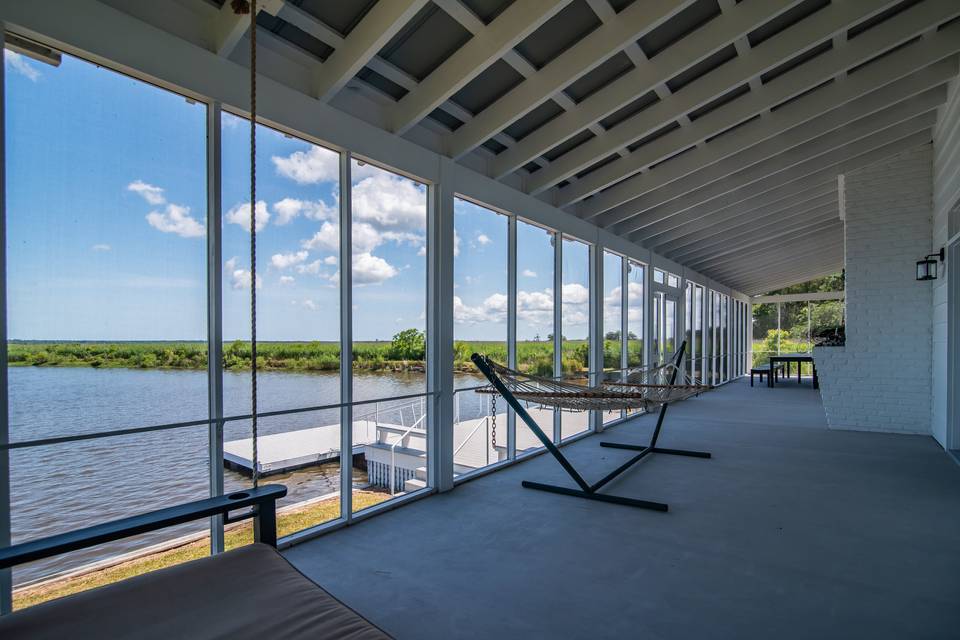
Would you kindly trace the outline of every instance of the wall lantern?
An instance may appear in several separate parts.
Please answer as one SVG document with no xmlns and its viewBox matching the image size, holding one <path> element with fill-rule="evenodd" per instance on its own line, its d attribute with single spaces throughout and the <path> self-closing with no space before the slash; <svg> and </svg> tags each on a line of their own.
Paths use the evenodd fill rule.
<svg viewBox="0 0 960 640">
<path fill-rule="evenodd" d="M 916 262 L 916 279 L 919 281 L 934 280 L 938 278 L 938 259 L 943 262 L 945 255 L 944 250 L 942 247 L 938 253 L 928 255 L 922 260 Z"/>
</svg>

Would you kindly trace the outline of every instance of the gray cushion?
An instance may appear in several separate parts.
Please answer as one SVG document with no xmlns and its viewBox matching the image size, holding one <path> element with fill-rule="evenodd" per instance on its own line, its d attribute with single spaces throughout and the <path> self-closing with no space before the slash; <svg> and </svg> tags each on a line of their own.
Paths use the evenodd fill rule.
<svg viewBox="0 0 960 640">
<path fill-rule="evenodd" d="M 390 637 L 301 574 L 272 547 L 254 544 L 224 553 L 138 576 L 116 583 L 31 607 L 0 618 L 0 638 L 11 640 L 21 638 L 61 640 L 68 638 L 115 638 L 160 639 L 217 638 L 274 640 L 301 639 L 385 640 Z"/>
</svg>

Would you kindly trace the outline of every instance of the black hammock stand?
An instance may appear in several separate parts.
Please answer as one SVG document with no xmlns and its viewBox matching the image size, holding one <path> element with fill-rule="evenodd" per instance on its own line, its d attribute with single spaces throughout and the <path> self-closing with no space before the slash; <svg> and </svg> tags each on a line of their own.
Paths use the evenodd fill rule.
<svg viewBox="0 0 960 640">
<path fill-rule="evenodd" d="M 598 387 L 590 387 L 530 376 L 499 365 L 485 356 L 475 353 L 470 358 L 493 386 L 480 392 L 499 393 L 577 485 L 577 489 L 563 486 L 523 480 L 522 487 L 593 500 L 666 512 L 668 504 L 598 492 L 603 487 L 649 455 L 655 453 L 701 458 L 711 458 L 711 453 L 706 452 L 657 447 L 668 405 L 706 390 L 710 386 L 691 384 L 676 385 L 686 345 L 684 340 L 670 364 L 657 368 L 662 373 L 669 372 L 669 383 L 662 384 L 605 383 Z M 659 406 L 659 414 L 654 431 L 647 446 L 610 442 L 600 442 L 603 447 L 638 451 L 634 456 L 593 484 L 589 484 L 523 407 L 522 400 L 548 406 L 581 410 L 614 406 L 629 408 Z"/>
</svg>

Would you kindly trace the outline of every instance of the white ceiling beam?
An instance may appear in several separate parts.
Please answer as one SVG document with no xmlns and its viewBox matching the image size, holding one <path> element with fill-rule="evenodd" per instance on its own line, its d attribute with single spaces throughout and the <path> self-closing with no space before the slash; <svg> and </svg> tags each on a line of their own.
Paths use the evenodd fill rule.
<svg viewBox="0 0 960 640">
<path fill-rule="evenodd" d="M 572 0 L 517 0 L 449 57 L 412 91 L 403 97 L 394 108 L 389 116 L 392 130 L 398 134 L 402 134 L 500 58 L 512 50 L 513 46 L 520 42 L 566 6 Z"/>
<path fill-rule="evenodd" d="M 642 35 L 665 21 L 690 4 L 694 0 L 648 0 L 632 4 L 621 12 L 616 21 L 603 24 L 485 109 L 471 121 L 452 133 L 446 143 L 448 156 L 458 159 L 538 106 L 565 87 L 596 67 Z"/>
<path fill-rule="evenodd" d="M 660 86 L 663 96 L 671 95 L 664 82 L 722 48 L 795 4 L 797 0 L 745 0 L 732 11 L 717 17 L 696 31 L 695 36 L 683 38 L 657 57 L 657 61 L 634 60 L 636 67 L 588 97 L 569 112 L 558 117 L 531 133 L 513 148 L 498 155 L 493 164 L 493 177 L 499 178 L 517 169 L 530 160 L 593 125 L 650 90 Z"/>
<path fill-rule="evenodd" d="M 769 213 L 796 211 L 798 207 L 805 207 L 807 202 L 824 197 L 838 199 L 836 177 L 832 181 L 805 179 L 759 194 L 741 202 L 726 203 L 719 209 L 711 202 L 683 213 L 681 224 L 672 224 L 673 218 L 647 228 L 644 245 L 650 250 L 658 246 L 657 253 L 661 254 L 695 240 L 711 236 L 719 228 L 745 220 L 751 216 Z"/>
<path fill-rule="evenodd" d="M 314 76 L 314 95 L 322 101 L 328 101 L 346 85 L 409 21 L 427 2 L 427 0 L 390 0 L 386 2 L 377 2 L 325 62 L 316 69 Z"/>
<path fill-rule="evenodd" d="M 667 251 L 676 249 L 689 242 L 708 237 L 726 225 L 735 223 L 754 215 L 762 215 L 766 213 L 787 212 L 806 206 L 808 202 L 831 197 L 836 201 L 837 197 L 837 186 L 835 181 L 803 186 L 790 185 L 788 189 L 775 189 L 762 194 L 752 200 L 750 206 L 744 206 L 739 203 L 715 210 L 711 207 L 704 207 L 694 214 L 710 217 L 699 217 L 686 224 L 651 235 L 647 240 L 650 248 L 657 247 L 656 252 L 662 255 Z"/>
<path fill-rule="evenodd" d="M 711 278 L 740 287 L 748 287 L 747 293 L 754 292 L 765 293 L 778 288 L 770 285 L 776 282 L 789 279 L 799 282 L 807 281 L 809 272 L 825 270 L 830 273 L 839 269 L 843 263 L 843 240 L 825 241 L 821 238 L 815 238 L 813 242 L 786 249 L 781 249 L 779 254 L 770 257 L 762 256 L 752 264 L 743 264 L 734 269 L 713 269 L 706 273 Z"/>
<path fill-rule="evenodd" d="M 828 205 L 814 209 L 801 216 L 790 219 L 780 219 L 757 225 L 747 229 L 740 228 L 738 233 L 729 235 L 725 238 L 705 247 L 693 250 L 681 256 L 667 256 L 672 260 L 679 262 L 695 269 L 694 265 L 727 255 L 739 253 L 785 236 L 791 236 L 815 228 L 822 228 L 829 223 L 839 222 L 837 207 Z"/>
<path fill-rule="evenodd" d="M 788 265 L 795 256 L 828 250 L 835 250 L 838 245 L 842 251 L 843 241 L 842 224 L 838 223 L 829 228 L 819 229 L 796 235 L 792 238 L 782 239 L 732 257 L 727 257 L 700 265 L 701 272 L 714 274 L 710 276 L 721 281 L 725 278 L 736 275 L 740 275 L 774 265 Z"/>
<path fill-rule="evenodd" d="M 750 289 L 739 288 L 738 290 L 749 295 L 755 295 L 777 290 L 796 284 L 808 281 L 838 272 L 843 266 L 842 256 L 838 259 L 834 257 L 828 260 L 821 260 L 819 265 L 814 265 L 800 273 L 794 272 L 791 276 L 772 281 L 768 278 L 758 285 L 747 285 Z"/>
<path fill-rule="evenodd" d="M 665 233 L 677 229 L 681 236 L 689 231 L 690 227 L 697 227 L 714 222 L 717 214 L 722 211 L 737 210 L 744 211 L 788 198 L 799 192 L 823 188 L 828 184 L 836 189 L 836 176 L 884 159 L 894 154 L 930 141 L 930 131 L 924 130 L 904 137 L 832 165 L 826 165 L 820 171 L 800 177 L 773 189 L 755 189 L 746 200 L 741 193 L 729 194 L 652 225 L 632 235 L 631 239 L 647 246 L 662 242 L 664 238 L 674 234 Z M 685 224 L 687 230 L 680 230 Z"/>
<path fill-rule="evenodd" d="M 942 22 L 960 13 L 960 4 L 940 3 L 916 5 L 891 20 L 870 29 L 840 49 L 829 51 L 764 84 L 760 91 L 752 91 L 701 117 L 690 127 L 682 128 L 659 139 L 656 144 L 644 145 L 628 156 L 613 162 L 585 176 L 575 184 L 560 190 L 556 199 L 559 205 L 568 205 L 595 193 L 679 152 L 806 91 L 831 78 L 837 70 L 853 67 L 918 35 L 932 23 Z M 627 139 L 638 139 L 668 123 L 675 111 L 662 106 L 669 101 L 661 101 L 610 130 L 611 135 L 619 129 L 616 145 Z M 960 25 L 954 24 L 939 33 L 934 37 L 904 48 L 931 62 L 944 58 L 960 50 Z M 712 89 L 718 97 L 737 84 L 720 83 L 719 79 L 734 73 L 725 70 L 742 58 L 737 59 L 685 87 L 670 99 L 694 95 L 692 89 L 697 89 L 698 95 L 707 95 Z M 596 138 L 575 149 L 571 154 L 583 155 L 566 160 L 568 169 L 571 165 L 580 166 L 589 150 L 584 148 L 594 142 Z M 540 183 L 549 182 L 566 171 L 562 169 L 539 179 Z M 836 7 L 857 5 L 861 3 L 834 3 L 822 11 Z M 605 150 L 593 146 L 593 156 L 605 157 Z M 784 34 L 765 41 L 763 45 L 779 40 Z M 751 51 L 751 56 L 763 50 L 761 45 Z M 565 160 L 561 158 L 551 164 L 551 169 Z M 687 99 L 687 103 L 700 103 L 700 99 Z M 900 77 L 890 74 L 889 83 Z M 918 67 L 905 70 L 905 76 Z M 886 58 L 882 66 L 887 69 L 888 63 Z M 804 21 L 792 28 L 805 25 Z M 615 144 L 611 138 L 608 146 Z"/>
<path fill-rule="evenodd" d="M 782 302 L 816 302 L 821 301 L 844 300 L 846 296 L 844 290 L 836 291 L 821 291 L 804 293 L 786 294 L 779 294 L 768 296 L 757 296 L 751 299 L 750 303 L 757 304 L 762 304 Z"/>
<path fill-rule="evenodd" d="M 754 196 L 794 183 L 810 181 L 823 182 L 827 171 L 834 171 L 833 176 L 841 172 L 834 168 L 871 151 L 881 148 L 892 142 L 914 134 L 927 131 L 936 120 L 936 113 L 932 111 L 866 136 L 812 159 L 764 178 L 741 185 L 736 188 L 689 206 L 682 200 L 675 201 L 618 225 L 612 231 L 619 235 L 632 234 L 658 223 L 669 223 L 670 219 L 702 205 L 710 207 L 713 202 L 715 208 L 745 201 Z"/>
<path fill-rule="evenodd" d="M 250 24 L 250 14 L 236 14 L 232 8 L 230 0 L 225 0 L 213 19 L 210 29 L 212 51 L 222 57 L 228 57 L 234 50 L 239 42 L 248 31 Z M 283 0 L 260 0 L 257 4 L 257 10 L 272 13 L 278 8 Z"/>
<path fill-rule="evenodd" d="M 834 190 L 822 195 L 787 206 L 779 205 L 760 209 L 731 218 L 729 222 L 712 223 L 708 226 L 658 247 L 656 253 L 667 256 L 678 255 L 710 246 L 718 240 L 741 229 L 745 230 L 766 220 L 794 218 L 828 205 L 838 212 L 838 193 Z"/>
<path fill-rule="evenodd" d="M 610 214 L 622 220 L 613 229 L 630 231 L 666 218 L 725 194 L 761 181 L 791 169 L 806 166 L 812 172 L 823 166 L 815 164 L 822 156 L 825 160 L 833 152 L 874 134 L 921 115 L 933 112 L 946 101 L 945 87 L 938 87 L 837 129 L 823 134 L 798 146 L 785 145 L 786 151 L 704 184 L 697 186 L 697 176 L 672 183 L 669 190 L 660 197 L 649 196 L 639 203 L 632 201 L 610 211 Z M 629 212 L 626 220 L 622 208 Z"/>
<path fill-rule="evenodd" d="M 681 90 L 611 128 L 604 135 L 592 138 L 552 163 L 549 170 L 540 172 L 532 178 L 528 192 L 534 194 L 541 192 L 609 155 L 613 149 L 629 145 L 661 128 L 682 113 L 687 113 L 716 99 L 755 76 L 775 67 L 830 37 L 835 33 L 881 10 L 891 4 L 890 0 L 864 0 L 854 3 L 834 3 L 762 43 L 742 56 L 738 56 L 698 79 L 685 86 Z M 864 57 L 872 56 L 876 49 L 872 49 Z M 861 58 L 853 60 L 853 64 L 861 62 Z M 819 76 L 811 85 L 821 81 Z"/>
<path fill-rule="evenodd" d="M 696 259 L 702 256 L 708 256 L 710 252 L 730 249 L 736 246 L 736 242 L 744 240 L 762 241 L 777 234 L 786 225 L 794 225 L 829 215 L 839 220 L 839 214 L 836 197 L 825 196 L 808 203 L 802 203 L 796 209 L 747 217 L 745 221 L 729 226 L 722 225 L 722 231 L 714 230 L 710 236 L 696 241 L 692 241 L 680 249 L 665 255 L 672 260 L 683 263 L 688 259 Z"/>
<path fill-rule="evenodd" d="M 692 183 L 692 189 L 705 184 L 708 179 L 717 179 L 747 165 L 761 160 L 907 98 L 942 84 L 956 76 L 958 68 L 956 57 L 952 57 L 878 88 L 876 84 L 889 81 L 890 77 L 883 68 L 867 69 L 841 82 L 833 83 L 798 99 L 763 118 L 755 119 L 739 127 L 732 133 L 713 140 L 697 149 L 665 162 L 649 171 L 635 175 L 580 203 L 577 213 L 584 219 L 590 219 L 627 202 L 639 205 L 643 196 L 693 175 L 703 178 Z M 620 221 L 601 217 L 601 225 Z M 911 55 L 911 68 L 917 61 Z"/>
</svg>

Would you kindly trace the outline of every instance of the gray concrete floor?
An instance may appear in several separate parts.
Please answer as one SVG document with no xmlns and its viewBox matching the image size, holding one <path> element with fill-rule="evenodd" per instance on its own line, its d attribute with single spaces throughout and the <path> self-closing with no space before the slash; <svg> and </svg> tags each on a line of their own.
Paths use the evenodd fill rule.
<svg viewBox="0 0 960 640">
<path fill-rule="evenodd" d="M 960 638 L 960 468 L 930 437 L 828 431 L 817 393 L 792 381 L 772 389 L 739 381 L 669 409 L 661 446 L 713 451 L 713 460 L 653 455 L 603 491 L 670 503 L 668 514 L 521 489 L 521 479 L 572 484 L 552 458 L 544 455 L 288 550 L 284 555 L 320 584 L 399 639 L 461 638 Z M 600 478 L 631 452 L 599 448 L 600 438 L 644 444 L 653 427 L 650 415 L 563 449 L 590 481 Z"/>
</svg>

